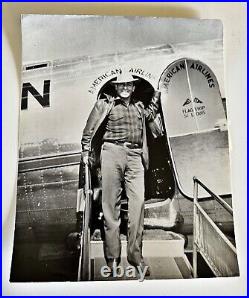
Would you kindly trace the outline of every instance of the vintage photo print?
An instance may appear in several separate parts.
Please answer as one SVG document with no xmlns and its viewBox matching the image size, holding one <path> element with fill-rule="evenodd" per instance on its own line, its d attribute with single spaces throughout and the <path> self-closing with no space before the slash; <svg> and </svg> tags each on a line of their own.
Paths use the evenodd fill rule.
<svg viewBox="0 0 249 298">
<path fill-rule="evenodd" d="M 148 279 L 182 279 L 228 277 L 239 276 L 234 226 L 230 173 L 228 132 L 223 67 L 223 28 L 221 20 L 178 19 L 174 18 L 77 15 L 22 15 L 22 79 L 20 109 L 16 220 L 10 282 L 143 280 Z"/>
</svg>

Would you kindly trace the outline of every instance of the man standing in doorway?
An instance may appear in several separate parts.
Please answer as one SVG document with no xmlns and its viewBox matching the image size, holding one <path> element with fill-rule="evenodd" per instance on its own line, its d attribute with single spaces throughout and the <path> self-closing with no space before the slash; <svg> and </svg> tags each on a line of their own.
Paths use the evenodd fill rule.
<svg viewBox="0 0 249 298">
<path fill-rule="evenodd" d="M 84 163 L 89 163 L 89 155 L 94 149 L 94 138 L 101 126 L 103 132 L 101 135 L 102 140 L 101 155 L 100 155 L 102 179 L 102 206 L 104 218 L 105 241 L 104 242 L 104 253 L 107 265 L 111 270 L 120 263 L 121 248 L 120 233 L 120 222 L 121 194 L 124 187 L 126 196 L 128 200 L 128 230 L 127 259 L 130 264 L 143 270 L 145 266 L 142 253 L 142 243 L 144 216 L 144 173 L 148 168 L 148 151 L 146 137 L 146 122 L 152 122 L 155 118 L 159 105 L 160 92 L 156 90 L 152 99 L 147 108 L 145 108 L 142 102 L 135 100 L 132 96 L 135 89 L 135 83 L 138 79 L 134 78 L 130 73 L 122 73 L 113 82 L 116 92 L 116 97 L 107 96 L 106 98 L 98 100 L 90 114 L 83 132 L 82 141 L 82 158 Z M 149 275 L 149 269 L 146 274 Z"/>
</svg>

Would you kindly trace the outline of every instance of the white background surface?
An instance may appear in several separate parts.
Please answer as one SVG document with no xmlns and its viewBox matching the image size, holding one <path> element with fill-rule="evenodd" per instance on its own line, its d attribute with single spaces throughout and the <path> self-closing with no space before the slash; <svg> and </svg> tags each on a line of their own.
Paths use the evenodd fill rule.
<svg viewBox="0 0 249 298">
<path fill-rule="evenodd" d="M 246 174 L 246 113 L 247 109 L 246 94 L 246 4 L 240 3 L 33 3 L 3 3 L 3 93 L 2 97 L 3 119 L 3 213 L 3 266 L 2 271 L 3 295 L 87 295 L 246 295 L 246 241 L 246 209 L 247 204 L 246 187 L 247 183 Z M 21 36 L 20 17 L 21 13 L 60 14 L 87 14 L 110 15 L 134 15 L 191 18 L 200 18 L 221 19 L 224 25 L 225 75 L 225 89 L 228 107 L 229 132 L 231 153 L 232 188 L 233 196 L 235 229 L 238 257 L 241 275 L 237 278 L 222 278 L 191 280 L 181 280 L 145 281 L 141 283 L 137 281 L 74 283 L 75 282 L 59 283 L 9 283 L 9 278 L 13 243 L 16 197 L 16 187 L 18 144 L 18 125 L 20 94 L 21 53 Z"/>
</svg>

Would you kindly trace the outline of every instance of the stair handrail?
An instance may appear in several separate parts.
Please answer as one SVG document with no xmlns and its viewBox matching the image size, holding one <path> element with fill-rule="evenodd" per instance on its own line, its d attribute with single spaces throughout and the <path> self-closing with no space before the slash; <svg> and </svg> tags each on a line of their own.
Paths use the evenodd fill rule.
<svg viewBox="0 0 249 298">
<path fill-rule="evenodd" d="M 80 249 L 78 267 L 77 281 L 85 280 L 89 281 L 91 277 L 90 251 L 90 228 L 92 197 L 93 194 L 91 186 L 91 178 L 90 171 L 89 160 L 87 161 L 82 161 L 85 174 L 84 195 L 81 196 L 81 200 L 84 200 L 84 203 L 79 204 L 80 206 L 84 206 L 83 209 L 80 227 Z"/>
<path fill-rule="evenodd" d="M 233 215 L 233 210 L 231 206 L 227 203 L 219 196 L 215 194 L 205 185 L 196 177 L 194 175 L 193 179 L 194 183 L 193 202 L 194 202 L 193 206 L 194 208 L 193 221 L 193 277 L 197 279 L 197 251 L 198 247 L 196 239 L 197 239 L 197 226 L 196 228 L 197 222 L 197 209 L 203 213 L 207 219 L 211 222 L 213 227 L 218 231 L 223 234 L 220 230 L 220 228 L 216 226 L 212 219 L 210 217 L 202 208 L 199 204 L 198 201 L 198 185 L 199 185 L 204 189 L 225 209 L 232 215 Z M 236 254 L 236 250 L 234 247 L 230 242 L 228 239 L 224 239 L 235 252 Z M 225 237 L 226 238 L 224 234 L 223 237 Z"/>
<path fill-rule="evenodd" d="M 193 179 L 194 183 L 197 183 L 198 184 L 204 189 L 223 207 L 232 215 L 233 215 L 233 211 L 232 207 L 219 196 L 214 193 L 205 185 L 197 178 L 194 175 Z M 197 194 L 198 196 L 198 193 Z M 198 198 L 197 199 L 198 201 Z"/>
</svg>

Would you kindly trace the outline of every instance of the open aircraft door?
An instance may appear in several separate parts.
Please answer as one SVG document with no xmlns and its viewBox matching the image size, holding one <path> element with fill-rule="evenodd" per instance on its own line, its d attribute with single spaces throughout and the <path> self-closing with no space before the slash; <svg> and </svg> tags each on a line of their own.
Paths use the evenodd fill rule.
<svg viewBox="0 0 249 298">
<path fill-rule="evenodd" d="M 226 122 L 226 116 L 222 101 L 219 86 L 216 78 L 210 67 L 199 61 L 186 58 L 182 58 L 170 64 L 163 72 L 159 80 L 158 87 L 162 91 L 161 98 L 162 108 L 167 134 L 168 142 L 178 185 L 181 192 L 189 198 L 193 198 L 193 176 L 197 177 L 218 194 L 223 195 L 230 194 L 228 138 Z M 207 192 L 200 190 L 200 197 L 208 197 Z"/>
</svg>

